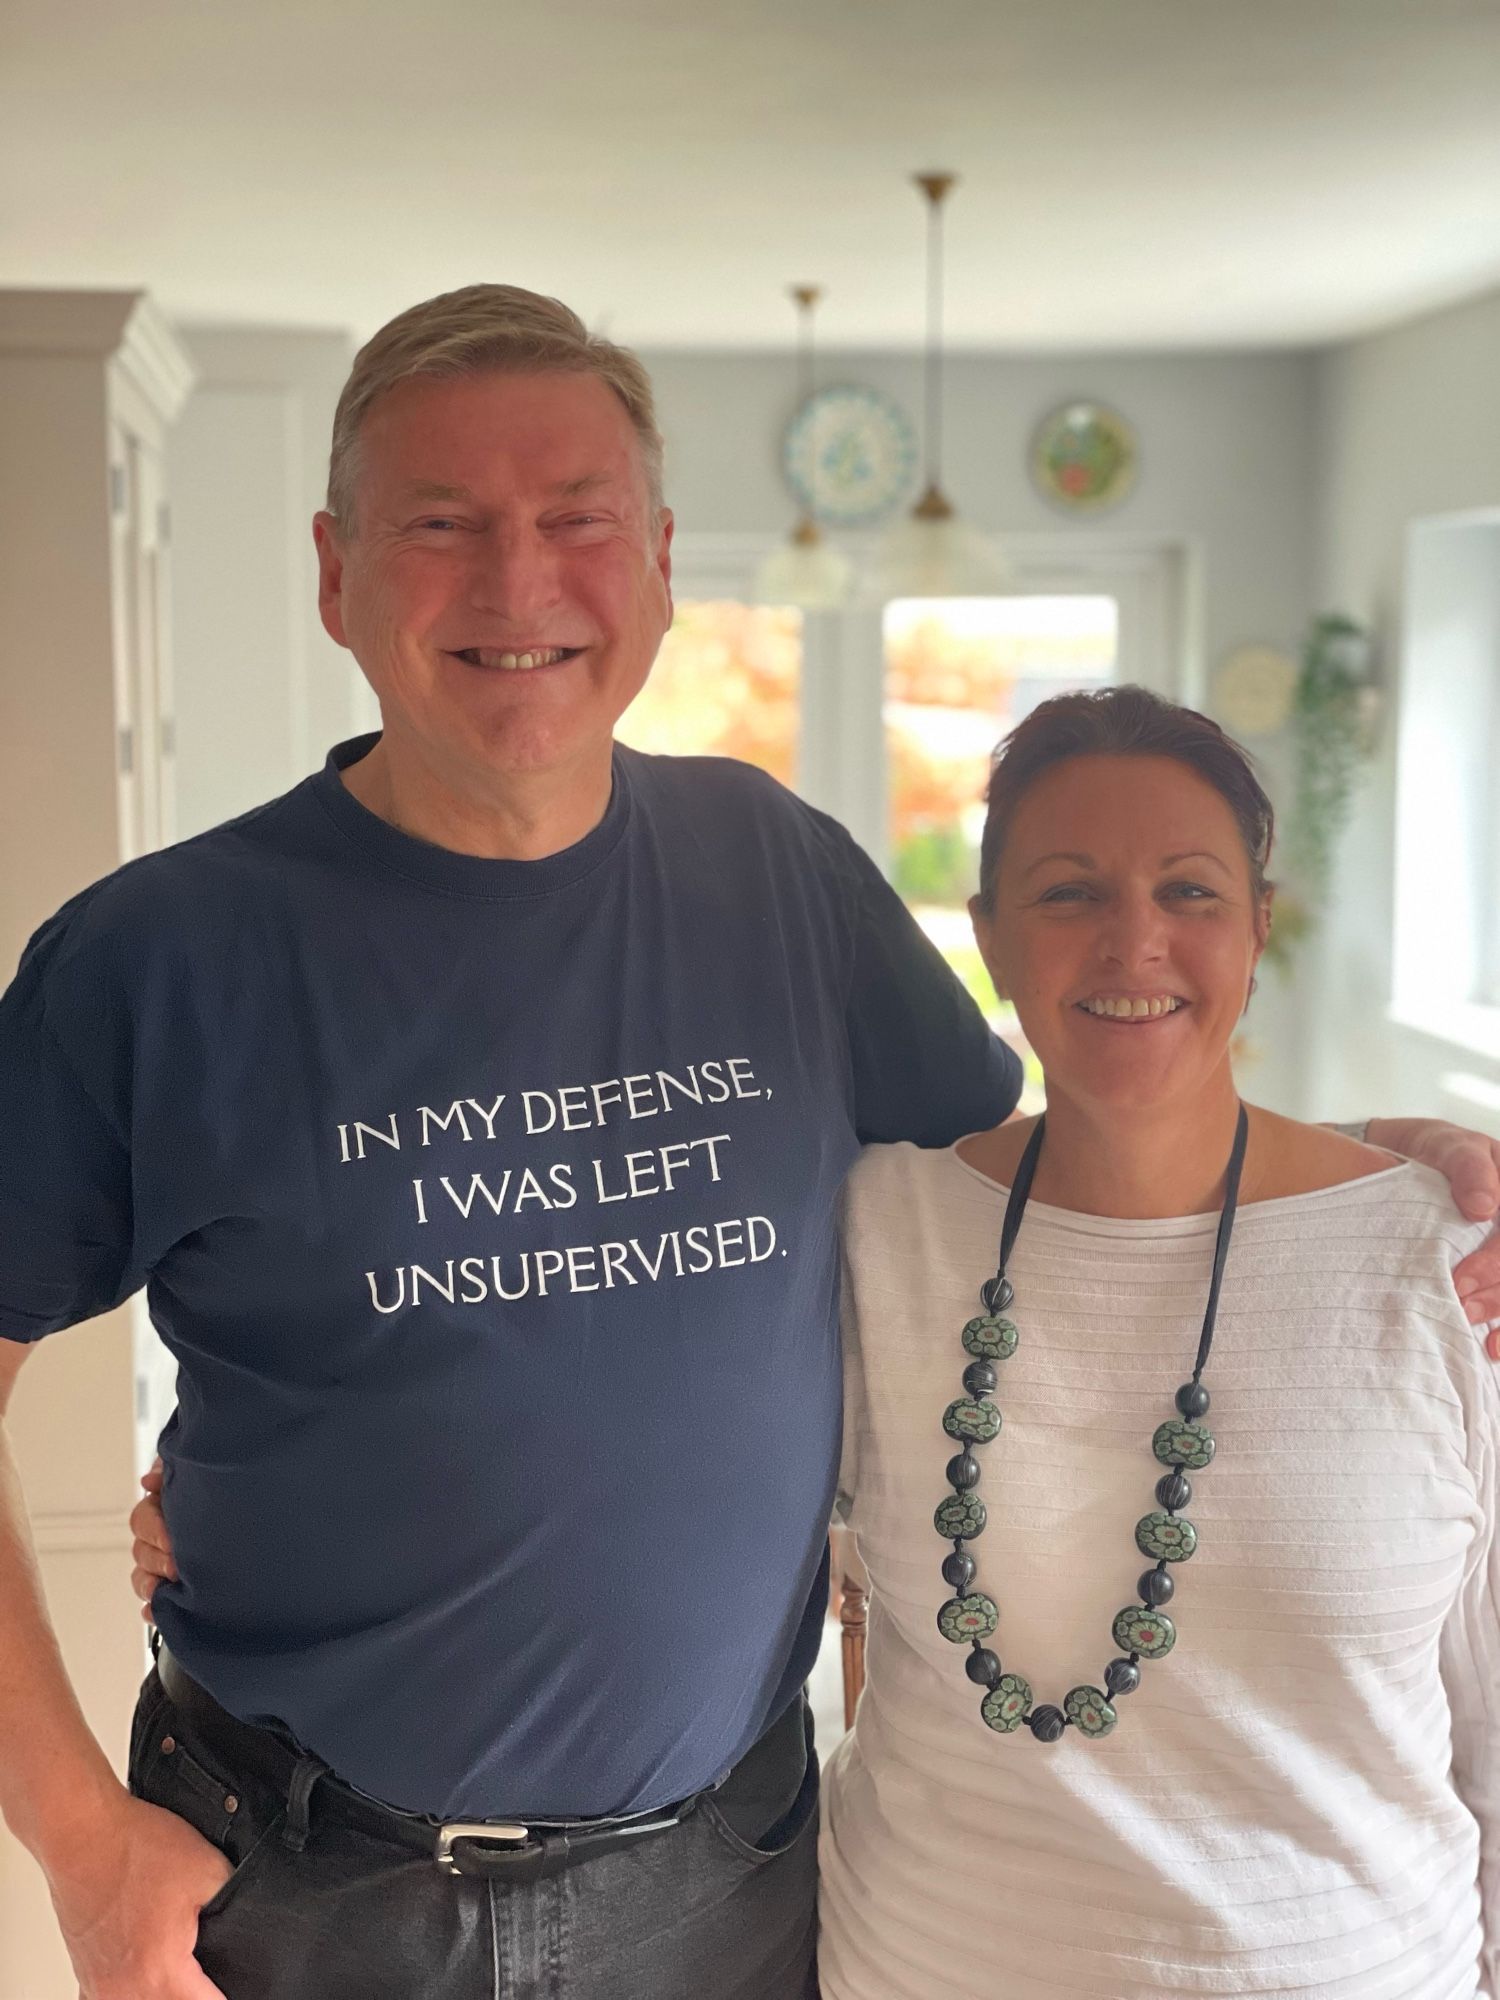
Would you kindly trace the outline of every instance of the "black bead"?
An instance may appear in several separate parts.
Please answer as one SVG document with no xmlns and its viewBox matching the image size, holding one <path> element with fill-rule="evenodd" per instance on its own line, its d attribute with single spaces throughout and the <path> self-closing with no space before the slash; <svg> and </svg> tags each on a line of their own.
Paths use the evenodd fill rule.
<svg viewBox="0 0 1500 2000">
<path fill-rule="evenodd" d="M 977 1567 L 975 1559 L 969 1554 L 961 1550 L 956 1550 L 945 1558 L 941 1571 L 944 1581 L 954 1590 L 964 1590 L 973 1580 Z"/>
<path fill-rule="evenodd" d="M 980 1463 L 969 1450 L 953 1456 L 947 1463 L 946 1476 L 952 1486 L 960 1492 L 970 1490 L 978 1484 L 981 1474 Z"/>
<path fill-rule="evenodd" d="M 1002 1312 L 1014 1302 L 1014 1290 L 1009 1280 L 998 1274 L 981 1286 L 981 1301 L 989 1313 Z"/>
<path fill-rule="evenodd" d="M 1026 1719 L 1028 1724 L 1037 1740 L 1048 1743 L 1055 1742 L 1062 1734 L 1066 1725 L 1066 1719 L 1062 1711 L 1052 1705 L 1044 1705 L 1033 1710 Z"/>
<path fill-rule="evenodd" d="M 964 1389 L 972 1398 L 980 1398 L 995 1390 L 998 1383 L 998 1374 L 993 1364 L 986 1360 L 975 1360 L 965 1368 L 962 1379 Z"/>
<path fill-rule="evenodd" d="M 1199 1382 L 1190 1381 L 1181 1385 L 1176 1392 L 1175 1399 L 1176 1408 L 1186 1418 L 1191 1420 L 1201 1418 L 1208 1412 L 1211 1400 L 1208 1390 Z"/>
<path fill-rule="evenodd" d="M 991 1649 L 981 1647 L 973 1649 L 965 1663 L 965 1672 L 972 1683 L 992 1688 L 1001 1678 L 1002 1668 L 999 1658 Z"/>
<path fill-rule="evenodd" d="M 1175 1587 L 1172 1577 L 1166 1570 L 1153 1568 L 1144 1573 L 1139 1580 L 1138 1589 L 1143 1602 L 1149 1606 L 1159 1607 L 1169 1602 L 1174 1594 Z"/>
<path fill-rule="evenodd" d="M 1105 1687 L 1111 1698 L 1134 1692 L 1138 1687 L 1141 1679 L 1139 1668 L 1128 1659 L 1116 1658 L 1109 1663 L 1105 1672 Z"/>
<path fill-rule="evenodd" d="M 1174 1471 L 1163 1476 L 1156 1484 L 1155 1495 L 1160 1506 L 1175 1513 L 1188 1505 L 1192 1497 L 1191 1481 L 1180 1471 Z"/>
</svg>

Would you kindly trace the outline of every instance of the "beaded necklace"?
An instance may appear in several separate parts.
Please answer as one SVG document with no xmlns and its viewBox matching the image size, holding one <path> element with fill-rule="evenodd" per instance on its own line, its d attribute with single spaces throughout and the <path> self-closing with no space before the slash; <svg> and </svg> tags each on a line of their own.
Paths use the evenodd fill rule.
<svg viewBox="0 0 1500 2000">
<path fill-rule="evenodd" d="M 956 1593 L 938 1612 L 939 1629 L 950 1642 L 971 1647 L 964 1671 L 984 1691 L 979 1712 L 987 1726 L 1005 1735 L 1025 1724 L 1039 1742 L 1056 1742 L 1070 1724 L 1088 1738 L 1104 1737 L 1116 1727 L 1115 1700 L 1140 1686 L 1140 1661 L 1163 1658 L 1176 1643 L 1175 1623 L 1163 1610 L 1176 1589 L 1168 1565 L 1190 1559 L 1197 1545 L 1196 1528 L 1179 1513 L 1193 1495 L 1187 1471 L 1205 1468 L 1214 1456 L 1214 1439 L 1202 1422 L 1211 1400 L 1200 1378 L 1209 1357 L 1248 1136 L 1248 1114 L 1241 1104 L 1227 1172 L 1207 1304 L 1192 1377 L 1175 1392 L 1176 1416 L 1158 1426 L 1151 1446 L 1156 1460 L 1168 1468 L 1154 1489 L 1159 1508 L 1138 1521 L 1134 1536 L 1139 1551 L 1155 1560 L 1138 1581 L 1139 1602 L 1119 1611 L 1111 1629 L 1120 1654 L 1105 1668 L 1103 1688 L 1081 1684 L 1066 1695 L 1061 1709 L 1049 1703 L 1033 1709 L 1033 1691 L 1024 1677 L 1004 1670 L 996 1653 L 983 1643 L 997 1628 L 1000 1611 L 992 1598 L 972 1588 L 977 1565 L 964 1544 L 982 1534 L 988 1515 L 977 1490 L 981 1471 L 973 1446 L 990 1442 L 1001 1430 L 1001 1412 L 991 1397 L 999 1381 L 994 1363 L 1015 1354 L 1019 1330 L 1006 1313 L 1016 1297 L 1006 1270 L 1026 1208 L 1044 1139 L 1045 1117 L 1039 1119 L 1018 1166 L 1006 1208 L 996 1275 L 979 1288 L 984 1313 L 965 1324 L 961 1342 L 972 1358 L 962 1377 L 965 1395 L 946 1408 L 942 1428 L 962 1447 L 945 1468 L 954 1491 L 939 1504 L 934 1519 L 939 1534 L 954 1545 L 942 1566 L 943 1579 Z"/>
</svg>

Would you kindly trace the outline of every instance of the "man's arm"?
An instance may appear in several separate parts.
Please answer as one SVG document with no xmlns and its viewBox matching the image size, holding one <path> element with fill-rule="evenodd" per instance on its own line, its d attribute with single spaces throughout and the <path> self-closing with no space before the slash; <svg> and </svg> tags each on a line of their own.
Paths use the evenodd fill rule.
<svg viewBox="0 0 1500 2000">
<path fill-rule="evenodd" d="M 1445 1121 L 1421 1118 L 1373 1118 L 1365 1133 L 1370 1144 L 1412 1158 L 1436 1170 L 1448 1180 L 1455 1205 L 1470 1221 L 1488 1221 L 1500 1214 L 1500 1142 Z M 1455 1269 L 1455 1285 L 1470 1322 L 1477 1325 L 1500 1321 L 1500 1234 L 1499 1230 Z M 1500 1325 L 1491 1330 L 1486 1343 L 1491 1359 L 1500 1360 Z"/>
<path fill-rule="evenodd" d="M 0 1338 L 0 1815 L 42 1866 L 80 1987 L 80 2000 L 224 2000 L 194 1959 L 198 1912 L 231 1873 L 228 1859 L 176 1816 L 134 1799 L 120 1782 L 88 1726 L 68 1678 L 47 1612 L 5 1417 L 11 1392 L 28 1349 L 17 1342 Z"/>
</svg>

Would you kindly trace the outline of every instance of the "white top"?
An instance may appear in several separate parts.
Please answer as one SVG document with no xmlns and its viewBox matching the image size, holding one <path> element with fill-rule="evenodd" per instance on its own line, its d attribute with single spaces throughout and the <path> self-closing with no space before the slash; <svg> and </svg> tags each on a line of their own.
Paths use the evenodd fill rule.
<svg viewBox="0 0 1500 2000">
<path fill-rule="evenodd" d="M 1176 1649 L 1143 1672 L 1107 1738 L 999 1736 L 984 1726 L 960 1648 L 938 1634 L 943 1544 L 932 1523 L 954 1445 L 940 1427 L 967 1360 L 959 1335 L 995 1262 L 1006 1193 L 946 1150 L 871 1149 L 850 1178 L 847 1228 L 847 1443 L 843 1483 L 872 1585 L 867 1684 L 854 1730 L 831 1760 L 825 1794 L 821 1968 L 824 2000 L 1176 2000 L 1229 1994 L 1304 2000 L 1459 2000 L 1494 1992 L 1500 1950 L 1500 1631 L 1495 1550 L 1497 1381 L 1451 1287 L 1450 1268 L 1487 1233 L 1458 1219 L 1439 1177 L 1409 1163 L 1336 1188 L 1240 1208 L 1206 1382 L 1218 1455 L 1191 1478 L 1198 1553 L 1175 1570 Z M 1192 1369 L 1209 1282 L 1216 1216 L 1138 1222 L 1082 1215 L 1031 1202 L 1011 1262 L 1020 1347 L 999 1370 L 1002 1435 L 978 1451 L 990 1525 L 975 1544 L 977 1583 L 1002 1609 L 994 1650 L 1046 1703 L 1104 1677 L 1116 1611 L 1137 1600 L 1136 1520 L 1157 1506 L 1151 1438 Z"/>
</svg>

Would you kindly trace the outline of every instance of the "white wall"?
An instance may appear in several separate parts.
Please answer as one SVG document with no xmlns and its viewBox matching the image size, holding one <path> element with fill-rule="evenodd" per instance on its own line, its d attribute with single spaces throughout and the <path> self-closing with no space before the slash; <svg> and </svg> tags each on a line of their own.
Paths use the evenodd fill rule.
<svg viewBox="0 0 1500 2000">
<path fill-rule="evenodd" d="M 1493 294 L 1332 352 L 1318 362 L 1317 530 L 1320 598 L 1374 624 L 1393 710 L 1401 694 L 1402 571 L 1407 527 L 1425 516 L 1500 505 L 1500 294 Z M 1385 1110 L 1437 1111 L 1500 1131 L 1495 1110 L 1443 1095 L 1442 1077 L 1458 1070 L 1500 1080 L 1500 1066 L 1458 1045 L 1390 1023 L 1383 1011 L 1392 987 L 1396 726 L 1390 715 L 1342 852 L 1334 909 L 1321 950 L 1309 1016 L 1317 1042 L 1309 1075 L 1312 1116 L 1354 1101 L 1377 1101 Z"/>
<path fill-rule="evenodd" d="M 944 482 L 957 507 L 983 529 L 1026 538 L 1156 540 L 1182 549 L 1188 568 L 1186 698 L 1204 705 L 1213 667 L 1232 647 L 1252 641 L 1293 647 L 1316 604 L 1313 550 L 1316 362 L 1300 353 L 1136 356 L 1077 354 L 1066 356 L 953 355 L 946 372 Z M 784 533 L 795 511 L 778 469 L 780 439 L 797 401 L 790 354 L 694 354 L 669 351 L 646 355 L 657 389 L 667 448 L 666 489 L 682 536 Z M 1037 421 L 1056 405 L 1084 393 L 1112 404 L 1136 426 L 1141 470 L 1133 494 L 1108 516 L 1070 521 L 1037 495 L 1028 474 L 1028 443 Z M 1300 988 L 1268 972 L 1249 1021 L 1253 1059 L 1242 1065 L 1242 1082 L 1251 1097 L 1289 1112 L 1300 1107 L 1305 1042 Z M 857 381 L 884 390 L 914 414 L 919 407 L 918 361 L 913 355 L 830 352 L 819 358 L 821 382 Z M 1284 746 L 1271 742 L 1261 761 L 1274 795 L 1283 789 Z M 1357 1090 L 1343 1110 L 1350 1117 L 1367 1106 Z"/>
<path fill-rule="evenodd" d="M 364 686 L 350 656 L 327 638 L 316 613 L 316 565 L 309 522 L 323 500 L 333 410 L 352 358 L 353 343 L 344 333 L 198 328 L 183 336 L 198 371 L 198 384 L 170 440 L 168 474 L 173 513 L 174 654 L 176 659 L 178 832 L 188 836 L 277 795 L 321 763 L 329 745 L 365 727 Z"/>
</svg>

